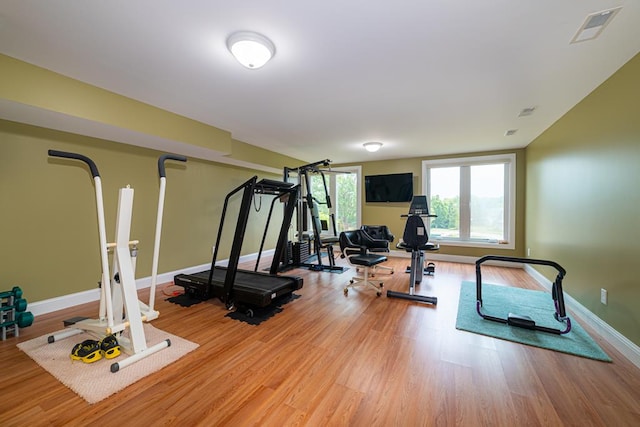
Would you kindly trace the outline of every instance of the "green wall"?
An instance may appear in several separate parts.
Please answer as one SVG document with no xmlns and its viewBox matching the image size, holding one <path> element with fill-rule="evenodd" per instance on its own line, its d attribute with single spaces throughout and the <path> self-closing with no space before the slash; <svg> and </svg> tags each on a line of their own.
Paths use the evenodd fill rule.
<svg viewBox="0 0 640 427">
<path fill-rule="evenodd" d="M 1 291 L 19 285 L 27 299 L 32 302 L 95 288 L 100 276 L 100 269 L 95 189 L 91 175 L 83 162 L 48 158 L 47 149 L 75 152 L 88 156 L 97 164 L 102 180 L 108 241 L 114 240 L 118 189 L 130 185 L 135 191 L 131 238 L 141 241 L 136 278 L 150 276 L 159 187 L 157 160 L 161 152 L 7 121 L 0 121 L 0 193 L 4 204 L 0 212 L 0 257 L 2 264 L 0 275 Z M 254 175 L 276 179 L 280 176 L 189 158 L 187 163 L 167 161 L 167 185 L 159 268 L 162 273 L 210 262 L 221 215 L 222 204 L 227 193 Z M 260 212 L 252 210 L 242 254 L 254 253 L 258 250 L 271 198 L 265 195 Z M 239 202 L 239 197 L 232 199 L 227 215 L 219 259 L 227 259 L 233 235 Z M 274 246 L 277 235 L 280 210 L 275 209 L 267 249 Z"/>
<path fill-rule="evenodd" d="M 424 194 L 422 190 L 422 161 L 444 158 L 467 157 L 511 153 L 516 153 L 516 234 L 515 249 L 481 248 L 441 245 L 440 254 L 460 256 L 478 257 L 488 254 L 523 257 L 525 244 L 524 234 L 525 224 L 524 219 L 525 205 L 525 149 L 505 151 L 469 153 L 446 156 L 411 158 L 368 162 L 357 164 L 362 166 L 362 176 L 361 191 L 364 196 L 364 176 L 371 175 L 412 172 L 414 176 L 414 194 Z M 363 199 L 362 214 L 362 224 L 379 225 L 387 225 L 396 237 L 396 243 L 402 236 L 406 221 L 401 215 L 408 213 L 409 203 L 366 203 Z"/>
<path fill-rule="evenodd" d="M 526 246 L 531 248 L 531 257 L 555 260 L 567 270 L 565 290 L 588 309 L 636 344 L 640 346 L 640 281 L 634 267 L 640 258 L 640 56 L 637 55 L 527 147 Z M 608 289 L 608 306 L 600 303 L 600 288 Z"/>
<path fill-rule="evenodd" d="M 196 121 L 79 81 L 4 55 L 0 55 L 0 98 L 46 112 L 54 112 L 69 118 L 92 122 L 179 142 L 227 154 L 232 151 L 230 133 Z"/>
<path fill-rule="evenodd" d="M 159 187 L 157 160 L 162 152 L 127 144 L 131 141 L 114 142 L 0 119 L 0 197 L 3 202 L 0 211 L 0 260 L 0 291 L 19 285 L 30 302 L 38 301 L 95 288 L 100 276 L 98 233 L 94 183 L 87 167 L 81 162 L 48 158 L 47 149 L 75 152 L 88 156 L 97 164 L 102 179 L 108 240 L 114 239 L 118 189 L 130 184 L 135 192 L 131 239 L 141 241 L 136 278 L 150 277 Z M 171 141 L 173 145 L 197 154 L 201 148 L 223 155 L 238 166 L 191 158 L 185 163 L 167 162 L 167 186 L 159 272 L 168 272 L 210 262 L 220 219 L 223 201 L 227 193 L 254 175 L 280 180 L 282 167 L 300 164 L 300 160 L 266 150 L 232 139 L 228 132 L 0 54 L 0 100 L 45 116 L 50 115 L 88 124 L 94 123 L 132 135 L 141 134 L 162 141 Z M 242 253 L 249 254 L 258 251 L 271 198 L 267 196 L 261 206 L 259 198 L 254 206 L 263 208 L 251 214 Z M 239 196 L 230 203 L 218 259 L 228 258 L 239 205 Z M 272 225 L 266 248 L 274 247 L 278 228 Z M 276 225 L 281 211 L 276 209 L 271 224 Z M 260 172 L 273 169 L 273 173 Z"/>
</svg>

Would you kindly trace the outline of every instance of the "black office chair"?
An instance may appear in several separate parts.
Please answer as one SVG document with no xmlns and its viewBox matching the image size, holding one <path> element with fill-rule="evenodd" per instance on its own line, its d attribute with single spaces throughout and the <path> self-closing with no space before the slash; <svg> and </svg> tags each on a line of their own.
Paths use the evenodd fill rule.
<svg viewBox="0 0 640 427">
<path fill-rule="evenodd" d="M 437 298 L 419 295 L 414 294 L 415 285 L 421 283 L 423 274 L 433 274 L 436 266 L 430 262 L 425 269 L 424 264 L 425 260 L 424 251 L 435 251 L 439 250 L 439 245 L 430 242 L 425 224 L 420 215 L 409 215 L 407 221 L 403 235 L 403 239 L 398 243 L 396 247 L 411 253 L 411 264 L 409 268 L 410 272 L 409 293 L 405 293 L 393 291 L 387 291 L 387 296 L 406 299 L 433 304 L 437 304 Z"/>
<path fill-rule="evenodd" d="M 371 248 L 369 252 L 380 253 L 388 253 L 390 250 L 390 244 L 395 240 L 395 236 L 394 236 L 386 225 L 362 225 L 361 229 L 365 231 L 368 235 L 377 240 L 386 241 L 387 243 L 384 248 L 382 247 Z M 379 269 L 389 270 L 391 275 L 394 273 L 394 268 L 388 266 L 380 265 L 375 267 L 374 268 L 374 275 L 378 268 Z"/>
<path fill-rule="evenodd" d="M 361 229 L 368 233 L 372 238 L 380 240 L 385 240 L 391 243 L 395 240 L 395 236 L 391 232 L 389 228 L 385 225 L 362 225 Z"/>
<path fill-rule="evenodd" d="M 353 230 L 341 232 L 339 236 L 339 242 L 342 253 L 342 257 L 347 259 L 349 263 L 358 269 L 359 267 L 363 268 L 363 276 L 355 276 L 351 278 L 348 285 L 343 289 L 345 296 L 348 294 L 348 289 L 358 285 L 365 285 L 375 288 L 377 297 L 381 295 L 383 286 L 383 281 L 379 280 L 374 281 L 369 277 L 370 269 L 387 260 L 386 256 L 381 255 L 370 252 L 370 248 L 378 248 L 387 243 L 380 240 L 373 239 L 367 233 L 362 230 Z"/>
</svg>

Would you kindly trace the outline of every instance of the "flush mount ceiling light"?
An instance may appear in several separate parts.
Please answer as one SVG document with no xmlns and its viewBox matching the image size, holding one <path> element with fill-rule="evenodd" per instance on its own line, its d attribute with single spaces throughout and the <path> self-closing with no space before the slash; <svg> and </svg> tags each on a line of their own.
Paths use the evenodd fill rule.
<svg viewBox="0 0 640 427">
<path fill-rule="evenodd" d="M 380 142 L 366 142 L 368 143 L 364 143 L 363 145 L 367 151 L 371 152 L 375 152 L 379 150 L 382 146 L 383 144 Z"/>
<path fill-rule="evenodd" d="M 244 66 L 251 69 L 257 69 L 263 66 L 272 58 L 275 53 L 275 45 L 266 37 L 258 33 L 246 31 L 241 31 L 232 34 L 227 40 L 227 46 L 229 50 L 238 61 Z"/>
</svg>

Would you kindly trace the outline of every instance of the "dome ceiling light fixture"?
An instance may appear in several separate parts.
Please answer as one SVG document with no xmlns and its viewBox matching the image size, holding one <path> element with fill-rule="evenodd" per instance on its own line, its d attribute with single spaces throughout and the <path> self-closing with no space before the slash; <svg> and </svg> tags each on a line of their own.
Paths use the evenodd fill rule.
<svg viewBox="0 0 640 427">
<path fill-rule="evenodd" d="M 247 31 L 240 31 L 234 33 L 227 38 L 227 46 L 229 50 L 240 63 L 247 68 L 252 69 L 258 69 L 267 63 L 275 54 L 275 45 L 266 37 L 258 33 Z"/>
<path fill-rule="evenodd" d="M 375 152 L 379 150 L 382 146 L 383 144 L 380 142 L 368 142 L 363 144 L 364 148 L 369 152 Z"/>
</svg>

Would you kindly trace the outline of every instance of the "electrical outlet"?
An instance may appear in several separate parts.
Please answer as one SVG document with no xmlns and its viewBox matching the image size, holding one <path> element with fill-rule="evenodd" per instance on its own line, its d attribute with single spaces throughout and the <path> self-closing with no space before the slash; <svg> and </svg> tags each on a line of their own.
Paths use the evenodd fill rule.
<svg viewBox="0 0 640 427">
<path fill-rule="evenodd" d="M 214 244 L 212 247 L 212 255 L 216 254 L 215 253 L 215 249 L 216 247 Z"/>
<path fill-rule="evenodd" d="M 531 256 L 531 248 L 527 248 L 527 256 Z"/>
<path fill-rule="evenodd" d="M 600 300 L 602 304 L 607 305 L 608 301 L 608 293 L 606 289 L 602 288 L 601 287 L 601 291 Z"/>
</svg>

